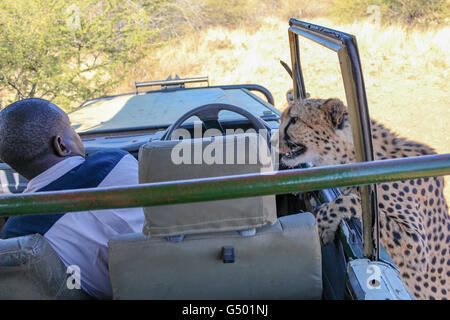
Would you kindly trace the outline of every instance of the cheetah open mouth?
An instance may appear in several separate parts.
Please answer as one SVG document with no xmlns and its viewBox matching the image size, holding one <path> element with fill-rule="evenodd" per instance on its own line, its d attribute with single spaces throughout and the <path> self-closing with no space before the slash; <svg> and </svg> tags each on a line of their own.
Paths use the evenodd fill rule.
<svg viewBox="0 0 450 320">
<path fill-rule="evenodd" d="M 284 160 L 289 160 L 297 157 L 306 152 L 306 146 L 297 144 L 296 145 L 290 152 L 283 155 L 282 158 Z"/>
</svg>

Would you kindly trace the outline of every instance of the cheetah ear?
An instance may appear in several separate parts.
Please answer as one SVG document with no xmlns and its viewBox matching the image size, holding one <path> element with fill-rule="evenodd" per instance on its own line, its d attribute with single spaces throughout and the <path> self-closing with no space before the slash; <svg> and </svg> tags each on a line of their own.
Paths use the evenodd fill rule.
<svg viewBox="0 0 450 320">
<path fill-rule="evenodd" d="M 294 102 L 294 94 L 293 89 L 289 89 L 286 93 L 286 99 L 288 103 L 290 103 Z"/>
<path fill-rule="evenodd" d="M 320 107 L 320 109 L 324 111 L 331 122 L 334 128 L 338 129 L 342 129 L 344 122 L 344 116 L 346 112 L 346 108 L 342 102 L 338 99 L 327 99 Z"/>
<path fill-rule="evenodd" d="M 280 60 L 280 63 L 284 68 L 293 80 L 293 73 L 291 69 L 284 61 Z"/>
<path fill-rule="evenodd" d="M 294 102 L 295 98 L 294 100 L 294 93 L 293 89 L 289 89 L 286 93 L 286 98 L 288 103 L 290 103 Z M 310 94 L 308 93 L 306 93 L 306 98 L 304 99 L 306 99 L 310 98 Z"/>
<path fill-rule="evenodd" d="M 293 89 L 289 89 L 286 94 L 286 98 L 288 103 L 290 103 L 294 101 L 294 94 Z M 290 67 L 284 61 L 280 60 L 281 65 L 283 66 L 292 79 L 293 79 L 293 73 Z M 307 100 L 310 96 L 310 94 L 308 93 L 306 93 L 306 98 Z"/>
</svg>

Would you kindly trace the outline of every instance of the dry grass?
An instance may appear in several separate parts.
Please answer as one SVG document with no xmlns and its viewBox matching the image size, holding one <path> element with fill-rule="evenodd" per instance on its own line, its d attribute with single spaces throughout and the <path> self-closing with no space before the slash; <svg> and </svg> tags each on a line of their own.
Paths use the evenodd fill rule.
<svg viewBox="0 0 450 320">
<path fill-rule="evenodd" d="M 435 148 L 438 153 L 450 153 L 450 116 L 448 109 L 450 94 L 448 87 L 449 79 L 449 41 L 450 27 L 444 26 L 439 28 L 423 30 L 407 30 L 399 25 L 384 28 L 368 23 L 360 23 L 337 25 L 328 19 L 314 18 L 311 22 L 334 28 L 356 35 L 359 46 L 371 116 L 403 136 L 425 143 Z M 187 36 L 156 51 L 153 57 L 139 65 L 118 90 L 122 92 L 133 89 L 134 81 L 165 79 L 168 75 L 177 73 L 182 77 L 210 75 L 212 85 L 225 84 L 252 83 L 260 84 L 266 87 L 274 94 L 277 108 L 282 109 L 285 101 L 285 93 L 292 85 L 290 78 L 279 63 L 280 59 L 290 63 L 289 46 L 287 32 L 288 24 L 287 20 L 268 17 L 258 30 L 240 29 L 232 30 L 219 27 L 215 27 Z M 336 55 L 314 44 L 302 40 L 301 45 L 304 50 L 302 61 L 307 89 L 313 97 L 339 97 L 345 101 L 342 82 Z M 450 177 L 446 177 L 446 198 L 450 204 Z"/>
</svg>

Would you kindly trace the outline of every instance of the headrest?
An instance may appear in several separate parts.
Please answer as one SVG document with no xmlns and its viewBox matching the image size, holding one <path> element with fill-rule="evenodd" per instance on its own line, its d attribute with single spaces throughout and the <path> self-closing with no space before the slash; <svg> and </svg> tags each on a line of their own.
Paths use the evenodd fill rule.
<svg viewBox="0 0 450 320">
<path fill-rule="evenodd" d="M 191 179 L 273 171 L 272 159 L 267 145 L 267 141 L 256 134 L 247 133 L 243 134 L 212 137 L 200 139 L 193 139 L 162 141 L 152 141 L 142 146 L 139 152 L 139 183 L 145 183 Z M 143 230 L 143 234 L 154 236 L 167 236 L 236 230 L 242 230 L 260 227 L 267 224 L 274 224 L 277 218 L 276 214 L 275 195 L 267 196 L 202 202 L 149 207 L 144 208 L 146 220 Z"/>
</svg>

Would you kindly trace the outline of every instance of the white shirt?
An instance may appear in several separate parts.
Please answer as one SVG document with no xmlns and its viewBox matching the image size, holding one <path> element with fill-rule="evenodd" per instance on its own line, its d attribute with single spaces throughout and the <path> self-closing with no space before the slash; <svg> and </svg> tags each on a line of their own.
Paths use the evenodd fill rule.
<svg viewBox="0 0 450 320">
<path fill-rule="evenodd" d="M 123 209 L 113 209 L 73 212 L 64 214 L 44 235 L 63 262 L 66 267 L 73 266 L 79 267 L 80 273 L 81 287 L 90 295 L 100 299 L 108 299 L 112 298 L 112 292 L 108 269 L 108 240 L 116 235 L 126 233 L 141 233 L 144 222 L 144 214 L 142 208 L 127 208 Z M 98 186 L 99 187 L 130 185 L 138 184 L 138 162 L 131 154 L 127 154 L 119 161 Z M 25 192 L 35 192 L 62 176 L 85 161 L 81 156 L 74 156 L 61 161 L 29 181 Z"/>
</svg>

